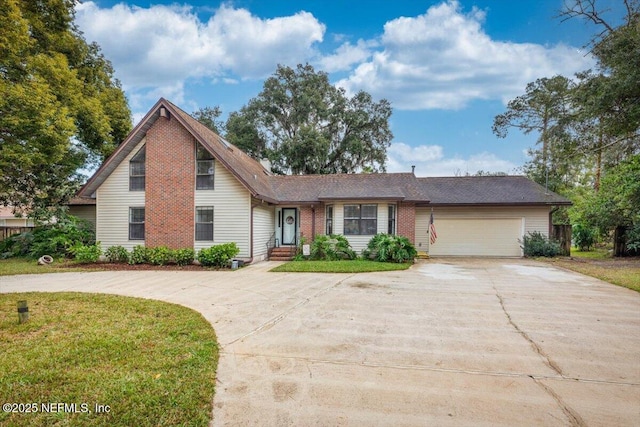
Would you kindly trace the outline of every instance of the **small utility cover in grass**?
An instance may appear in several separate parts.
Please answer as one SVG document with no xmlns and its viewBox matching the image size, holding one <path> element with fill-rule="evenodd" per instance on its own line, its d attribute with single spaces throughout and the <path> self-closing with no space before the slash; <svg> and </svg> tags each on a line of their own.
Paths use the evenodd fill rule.
<svg viewBox="0 0 640 427">
<path fill-rule="evenodd" d="M 69 425 L 94 426 L 144 426 L 173 425 L 207 426 L 211 419 L 218 351 L 216 336 L 210 324 L 198 313 L 182 306 L 143 299 L 104 295 L 69 293 L 24 293 L 20 294 L 0 294 L 0 395 L 4 407 L 0 414 L 0 425 L 16 426 Z M 16 300 L 29 300 L 30 320 L 19 325 L 16 318 Z"/>
</svg>

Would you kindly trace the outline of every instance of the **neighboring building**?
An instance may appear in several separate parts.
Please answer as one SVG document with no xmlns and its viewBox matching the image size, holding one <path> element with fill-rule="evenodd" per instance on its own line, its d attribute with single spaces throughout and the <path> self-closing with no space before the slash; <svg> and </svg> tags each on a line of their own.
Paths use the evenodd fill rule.
<svg viewBox="0 0 640 427">
<path fill-rule="evenodd" d="M 34 227 L 34 223 L 32 219 L 30 219 L 25 216 L 16 216 L 16 214 L 13 207 L 9 206 L 0 206 L 0 242 L 12 235 L 21 233 Z"/>
<path fill-rule="evenodd" d="M 268 248 L 274 246 L 295 246 L 304 238 L 308 243 L 317 234 L 344 234 L 356 251 L 363 249 L 372 236 L 381 232 L 406 236 L 421 250 L 436 255 L 522 256 L 518 240 L 528 231 L 538 231 L 548 235 L 551 207 L 570 204 L 568 200 L 543 188 L 521 176 L 448 178 L 416 178 L 413 173 L 390 173 L 275 176 L 261 164 L 169 102 L 161 98 L 81 190 L 71 211 L 82 209 L 87 218 L 93 217 L 91 200 L 95 200 L 96 237 L 104 248 L 119 244 L 129 249 L 136 245 L 203 248 L 226 242 L 236 242 L 240 249 L 240 257 L 260 260 L 268 257 Z M 429 248 L 429 219 L 433 211 L 438 235 L 436 243 Z"/>
<path fill-rule="evenodd" d="M 33 220 L 28 218 L 25 216 L 16 216 L 16 214 L 11 206 L 0 206 L 0 227 L 33 227 L 34 225 Z"/>
</svg>

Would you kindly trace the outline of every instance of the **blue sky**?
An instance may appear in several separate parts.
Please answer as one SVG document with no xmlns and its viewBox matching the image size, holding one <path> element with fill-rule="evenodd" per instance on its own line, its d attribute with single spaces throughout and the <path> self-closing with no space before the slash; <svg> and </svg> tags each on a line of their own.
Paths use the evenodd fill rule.
<svg viewBox="0 0 640 427">
<path fill-rule="evenodd" d="M 535 143 L 536 135 L 525 136 L 513 130 L 506 139 L 499 139 L 490 132 L 494 116 L 504 112 L 507 101 L 523 93 L 528 82 L 562 73 L 567 76 L 595 66 L 585 47 L 597 28 L 577 18 L 563 23 L 557 16 L 564 0 L 366 1 L 277 1 L 240 0 L 232 2 L 202 1 L 131 0 L 124 2 L 93 0 L 77 5 L 76 21 L 88 41 L 96 41 L 113 64 L 129 100 L 135 120 L 139 120 L 161 95 L 191 113 L 201 107 L 220 105 L 225 115 L 240 108 L 261 91 L 263 80 L 274 72 L 278 63 L 292 66 L 307 62 L 329 73 L 332 82 L 351 93 L 363 89 L 376 99 L 387 98 L 395 109 L 391 121 L 394 139 L 388 153 L 387 169 L 391 172 L 410 171 L 415 164 L 417 176 L 447 176 L 484 171 L 514 173 L 527 160 L 526 149 Z M 599 0 L 597 6 L 619 12 L 619 0 Z"/>
</svg>

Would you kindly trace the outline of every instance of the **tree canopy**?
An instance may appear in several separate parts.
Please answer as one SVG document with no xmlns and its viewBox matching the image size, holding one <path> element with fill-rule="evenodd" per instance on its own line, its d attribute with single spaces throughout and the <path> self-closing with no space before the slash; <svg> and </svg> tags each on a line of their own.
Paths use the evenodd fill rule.
<svg viewBox="0 0 640 427">
<path fill-rule="evenodd" d="M 309 64 L 298 65 L 296 69 L 280 65 L 274 74 L 265 81 L 262 91 L 239 111 L 230 115 L 226 125 L 227 139 L 256 158 L 268 158 L 271 162 L 273 171 L 277 173 L 308 174 L 350 173 L 365 169 L 375 171 L 385 171 L 386 151 L 393 137 L 388 122 L 393 110 L 387 100 L 374 101 L 368 93 L 361 91 L 351 97 L 347 96 L 344 90 L 331 84 L 327 74 L 316 70 Z"/>
<path fill-rule="evenodd" d="M 499 137 L 505 137 L 510 127 L 518 128 L 525 133 L 538 132 L 540 147 L 530 150 L 531 159 L 523 168 L 524 172 L 535 181 L 571 198 L 576 202 L 563 219 L 587 227 L 596 228 L 607 238 L 616 225 L 640 228 L 640 217 L 632 212 L 640 212 L 640 202 L 627 184 L 627 180 L 637 179 L 637 164 L 640 151 L 640 2 L 636 0 L 623 1 L 626 12 L 623 22 L 616 27 L 606 20 L 604 12 L 598 9 L 596 0 L 575 0 L 566 4 L 561 16 L 565 19 L 582 18 L 598 26 L 599 31 L 590 42 L 591 52 L 597 61 L 596 69 L 579 72 L 573 80 L 563 76 L 539 79 L 527 86 L 526 93 L 508 103 L 506 112 L 495 117 L 493 131 Z"/>
<path fill-rule="evenodd" d="M 111 153 L 131 129 L 131 116 L 125 96 L 118 81 L 113 77 L 113 68 L 95 43 L 88 44 L 73 22 L 75 0 L 0 0 L 0 93 L 0 204 L 13 206 L 19 211 L 27 212 L 37 219 L 48 216 L 50 208 L 64 204 L 80 184 L 79 168 L 98 162 Z"/>
</svg>

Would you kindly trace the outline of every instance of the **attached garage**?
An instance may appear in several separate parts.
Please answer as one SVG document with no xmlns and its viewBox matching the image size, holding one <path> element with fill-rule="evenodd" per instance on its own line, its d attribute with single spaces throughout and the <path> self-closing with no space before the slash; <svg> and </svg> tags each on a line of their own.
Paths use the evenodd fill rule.
<svg viewBox="0 0 640 427">
<path fill-rule="evenodd" d="M 430 245 L 428 232 L 431 208 L 423 207 L 416 208 L 416 243 L 418 250 L 426 251 L 432 256 L 478 256 L 519 257 L 523 255 L 519 240 L 527 233 L 537 231 L 547 236 L 548 228 L 549 207 L 543 206 L 533 206 L 511 207 L 500 206 L 492 207 L 446 207 L 440 206 L 433 208 L 434 216 L 434 222 L 437 233 L 437 238 L 434 244 Z"/>
<path fill-rule="evenodd" d="M 455 255 L 521 257 L 522 253 L 518 240 L 523 234 L 524 218 L 495 218 L 491 219 L 483 218 L 453 219 L 439 218 L 436 227 L 438 237 L 435 243 L 429 247 L 429 254 L 433 256 L 451 256 Z"/>
</svg>

